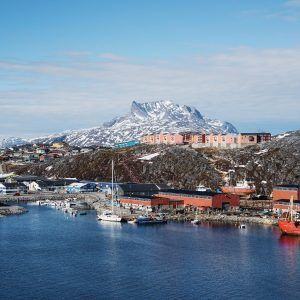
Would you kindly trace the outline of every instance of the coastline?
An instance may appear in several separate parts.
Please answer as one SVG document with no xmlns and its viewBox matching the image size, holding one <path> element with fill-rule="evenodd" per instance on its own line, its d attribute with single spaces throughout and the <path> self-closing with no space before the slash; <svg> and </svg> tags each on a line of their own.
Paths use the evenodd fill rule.
<svg viewBox="0 0 300 300">
<path fill-rule="evenodd" d="M 278 226 L 278 219 L 274 218 L 253 216 L 230 215 L 223 213 L 214 214 L 208 213 L 202 213 L 195 215 L 194 213 L 176 214 L 170 212 L 165 214 L 168 221 L 181 222 L 189 222 L 195 219 L 205 222 L 220 223 L 236 225 L 245 223 L 250 224 L 265 225 Z M 68 200 L 73 198 L 73 201 L 85 201 L 91 209 L 93 209 L 99 212 L 105 209 L 111 209 L 107 205 L 107 200 L 103 194 L 92 194 L 88 195 L 80 194 L 73 195 L 63 194 L 52 195 L 32 195 L 25 197 L 6 198 L 6 202 L 2 197 L 2 201 L 7 203 L 12 202 L 22 203 L 35 202 L 41 199 L 45 199 L 55 201 L 59 199 L 64 200 Z M 27 212 L 28 210 L 22 206 L 14 205 L 0 206 L 0 217 L 6 216 L 19 215 Z M 128 209 L 121 208 L 123 217 L 128 220 L 133 216 Z M 137 215 L 142 212 L 137 212 L 133 215 Z"/>
<path fill-rule="evenodd" d="M 25 208 L 20 206 L 14 205 L 11 206 L 1 206 L 0 209 L 0 218 L 3 217 L 16 215 L 20 215 L 25 213 L 29 211 Z"/>
<path fill-rule="evenodd" d="M 208 214 L 201 214 L 199 215 L 194 217 L 190 216 L 185 219 L 186 220 L 181 220 L 180 216 L 176 218 L 176 216 L 172 217 L 171 220 L 176 221 L 190 221 L 196 219 L 200 221 L 206 222 L 221 223 L 236 225 L 243 223 L 251 224 L 264 225 L 278 226 L 278 220 L 276 219 L 247 216 L 231 216 L 223 214 L 214 215 Z"/>
</svg>

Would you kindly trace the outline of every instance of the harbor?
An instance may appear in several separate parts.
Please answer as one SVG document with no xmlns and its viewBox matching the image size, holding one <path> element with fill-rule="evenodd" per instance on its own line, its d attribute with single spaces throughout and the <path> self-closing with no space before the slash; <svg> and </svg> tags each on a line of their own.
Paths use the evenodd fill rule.
<svg viewBox="0 0 300 300">
<path fill-rule="evenodd" d="M 256 211 L 250 211 L 242 213 L 215 212 L 211 211 L 207 212 L 204 211 L 200 213 L 189 209 L 184 210 L 180 209 L 160 212 L 156 213 L 147 211 L 143 209 L 130 209 L 118 206 L 116 209 L 124 222 L 135 220 L 138 216 L 147 214 L 150 217 L 154 218 L 163 216 L 165 221 L 176 222 L 190 222 L 196 218 L 200 221 L 222 223 L 237 225 L 243 223 L 269 225 L 278 226 L 278 219 Z M 18 197 L 18 199 L 4 198 L 3 196 L 1 200 L 4 203 L 17 203 L 24 206 L 20 206 L 12 205 L 13 208 L 20 207 L 22 212 L 25 213 L 24 204 L 39 206 L 45 206 L 53 208 L 72 215 L 77 216 L 79 211 L 93 210 L 97 212 L 98 214 L 104 211 L 110 211 L 111 207 L 110 199 L 104 194 L 94 193 L 96 194 L 83 194 L 70 196 L 70 195 L 49 197 L 49 195 L 45 196 Z M 7 210 L 10 206 L 6 206 L 2 208 Z M 17 210 L 12 210 L 11 216 L 14 211 L 17 213 Z M 1 206 L 0 208 L 0 214 L 1 216 Z"/>
<path fill-rule="evenodd" d="M 46 295 L 52 299 L 56 298 L 79 299 L 86 298 L 135 299 L 139 297 L 148 299 L 181 298 L 195 299 L 200 298 L 221 298 L 225 294 L 236 299 L 254 298 L 258 295 L 265 298 L 284 299 L 299 299 L 299 239 L 282 236 L 278 228 L 271 226 L 257 226 L 248 224 L 244 230 L 235 226 L 206 222 L 196 226 L 188 222 L 184 223 L 172 222 L 162 226 L 137 226 L 125 223 L 98 222 L 96 212 L 91 210 L 85 215 L 75 217 L 60 210 L 44 205 L 25 205 L 29 212 L 19 217 L 2 218 L 0 228 L 1 235 L 0 248 L 0 256 L 5 258 L 1 263 L 1 280 L 0 299 L 39 299 Z"/>
</svg>

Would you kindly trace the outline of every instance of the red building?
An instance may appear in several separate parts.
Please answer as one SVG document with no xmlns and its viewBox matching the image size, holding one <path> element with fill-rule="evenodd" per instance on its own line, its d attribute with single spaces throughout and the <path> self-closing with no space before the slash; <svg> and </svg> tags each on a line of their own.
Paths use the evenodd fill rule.
<svg viewBox="0 0 300 300">
<path fill-rule="evenodd" d="M 163 190 L 158 193 L 158 197 L 166 198 L 170 200 L 183 201 L 183 206 L 190 206 L 197 207 L 203 209 L 211 208 L 216 209 L 224 209 L 226 210 L 230 208 L 235 208 L 239 207 L 240 201 L 240 197 L 237 195 L 221 193 L 207 192 L 196 191 L 186 190 L 175 190 L 172 189 L 168 190 Z"/>
<path fill-rule="evenodd" d="M 136 196 L 129 197 L 123 196 L 120 198 L 120 202 L 124 207 L 128 208 L 145 209 L 150 210 L 157 209 L 161 209 L 165 208 L 166 209 L 173 208 L 175 209 L 183 206 L 183 201 L 179 200 L 174 200 L 163 197 L 155 197 L 157 196 L 151 197 L 152 196 L 144 197 L 134 197 Z"/>
<path fill-rule="evenodd" d="M 278 185 L 273 188 L 272 197 L 273 195 L 273 200 L 276 201 L 284 199 L 289 200 L 293 195 L 293 199 L 296 200 L 300 200 L 300 185 L 292 184 L 288 185 Z"/>
</svg>

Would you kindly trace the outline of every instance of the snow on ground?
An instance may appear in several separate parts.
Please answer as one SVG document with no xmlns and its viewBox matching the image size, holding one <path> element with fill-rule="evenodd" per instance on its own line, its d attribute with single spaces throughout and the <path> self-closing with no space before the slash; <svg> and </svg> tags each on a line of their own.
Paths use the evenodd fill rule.
<svg viewBox="0 0 300 300">
<path fill-rule="evenodd" d="M 281 139 L 285 137 L 290 135 L 290 133 L 284 133 L 279 135 L 278 134 L 277 139 Z"/>
<path fill-rule="evenodd" d="M 153 159 L 153 158 L 158 156 L 161 154 L 159 153 L 154 153 L 152 154 L 151 154 L 138 158 L 140 160 L 145 160 L 149 161 Z"/>
<path fill-rule="evenodd" d="M 268 149 L 264 149 L 260 151 L 253 154 L 258 155 L 263 154 L 268 152 Z"/>
</svg>

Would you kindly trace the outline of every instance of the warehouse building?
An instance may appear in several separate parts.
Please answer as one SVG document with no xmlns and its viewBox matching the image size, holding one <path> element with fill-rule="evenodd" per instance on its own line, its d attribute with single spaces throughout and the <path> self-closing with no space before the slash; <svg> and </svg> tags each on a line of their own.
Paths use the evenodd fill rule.
<svg viewBox="0 0 300 300">
<path fill-rule="evenodd" d="M 294 200 L 300 200 L 300 185 L 294 184 L 288 184 L 284 185 L 278 185 L 273 188 L 272 197 L 273 195 L 273 200 L 275 201 L 284 200 L 282 199 L 290 200 L 292 196 Z"/>
<path fill-rule="evenodd" d="M 180 190 L 170 189 L 168 190 L 163 190 L 159 192 L 157 196 L 165 198 L 172 200 L 183 201 L 183 204 L 185 207 L 190 206 L 199 208 L 204 210 L 209 208 L 214 209 L 220 209 L 224 210 L 235 209 L 239 207 L 240 201 L 240 197 L 237 195 L 222 193 L 217 193 L 206 191 L 208 192 L 185 190 Z"/>
</svg>

